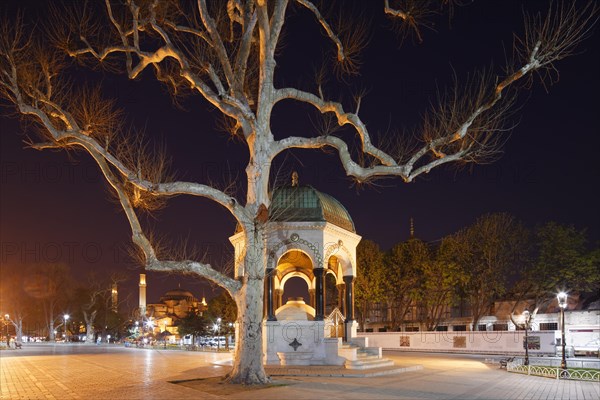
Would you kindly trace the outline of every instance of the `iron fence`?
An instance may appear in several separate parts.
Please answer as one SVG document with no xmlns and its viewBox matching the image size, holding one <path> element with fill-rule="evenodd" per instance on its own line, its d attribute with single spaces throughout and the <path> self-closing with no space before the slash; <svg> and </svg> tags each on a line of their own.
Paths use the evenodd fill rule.
<svg viewBox="0 0 600 400">
<path fill-rule="evenodd" d="M 547 377 L 557 379 L 576 380 L 600 382 L 600 370 L 571 369 L 566 369 L 564 370 L 559 367 L 538 366 L 532 365 L 523 365 L 520 360 L 516 360 L 507 364 L 506 368 L 508 372 Z"/>
</svg>

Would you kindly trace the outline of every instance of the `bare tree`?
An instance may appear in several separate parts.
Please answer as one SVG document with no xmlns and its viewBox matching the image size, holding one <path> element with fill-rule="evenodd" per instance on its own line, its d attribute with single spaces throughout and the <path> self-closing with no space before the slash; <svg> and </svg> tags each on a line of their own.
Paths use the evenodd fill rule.
<svg viewBox="0 0 600 400">
<path fill-rule="evenodd" d="M 25 319 L 30 318 L 33 310 L 35 306 L 31 298 L 24 289 L 23 278 L 20 274 L 13 273 L 3 268 L 1 272 L 2 279 L 0 287 L 0 316 L 4 321 L 5 324 L 11 324 L 15 329 L 16 342 L 21 342 L 23 335 L 23 326 Z"/>
<path fill-rule="evenodd" d="M 86 327 L 86 336 L 85 343 L 90 344 L 95 344 L 95 323 L 96 317 L 98 313 L 97 304 L 98 298 L 104 290 L 100 289 L 93 290 L 93 289 L 87 293 L 87 302 L 83 303 L 81 307 L 84 320 Z"/>
<path fill-rule="evenodd" d="M 93 273 L 88 276 L 87 283 L 79 288 L 77 295 L 77 304 L 80 304 L 80 311 L 86 326 L 86 338 L 85 342 L 89 344 L 94 344 L 96 335 L 97 317 L 101 315 L 104 319 L 102 326 L 106 327 L 110 314 L 118 314 L 118 307 L 125 302 L 129 296 L 117 300 L 117 304 L 113 304 L 112 290 L 119 284 L 125 281 L 126 277 L 120 273 L 113 273 L 108 277 L 103 277 Z"/>
<path fill-rule="evenodd" d="M 516 60 L 505 75 L 477 74 L 473 79 L 440 96 L 439 103 L 426 118 L 414 145 L 388 149 L 374 145 L 370 131 L 360 116 L 360 96 L 352 109 L 327 97 L 320 86 L 313 92 L 294 87 L 275 87 L 277 51 L 292 4 L 314 17 L 315 29 L 321 29 L 333 48 L 340 73 L 356 73 L 360 65 L 359 50 L 368 43 L 363 31 L 338 17 L 339 25 L 311 0 L 227 0 L 210 2 L 143 1 L 129 0 L 118 4 L 106 0 L 104 17 L 82 6 L 76 11 L 62 10 L 59 15 L 68 25 L 60 27 L 58 19 L 51 22 L 51 32 L 44 35 L 28 35 L 19 19 L 3 22 L 0 28 L 0 94 L 15 106 L 18 113 L 37 124 L 42 139 L 30 142 L 37 149 L 54 148 L 86 151 L 96 162 L 122 206 L 132 230 L 132 240 L 143 255 L 145 268 L 154 271 L 176 271 L 200 275 L 226 289 L 237 304 L 240 330 L 230 382 L 252 384 L 269 382 L 262 363 L 262 311 L 263 285 L 268 252 L 266 238 L 270 200 L 269 181 L 272 161 L 280 154 L 292 148 L 334 149 L 347 175 L 362 183 L 384 176 L 397 176 L 406 183 L 438 166 L 454 162 L 482 162 L 495 158 L 503 141 L 503 120 L 515 97 L 510 94 L 534 72 L 553 72 L 555 62 L 573 53 L 576 45 L 585 38 L 598 13 L 593 3 L 582 7 L 571 5 L 554 7 L 545 18 L 528 18 L 526 36 L 516 41 Z M 244 142 L 248 150 L 245 200 L 206 184 L 173 180 L 167 172 L 167 158 L 142 140 L 123 132 L 122 119 L 111 101 L 102 99 L 99 90 L 77 90 L 63 73 L 69 61 L 49 46 L 48 37 L 53 38 L 68 55 L 82 62 L 101 65 L 111 70 L 123 70 L 133 80 L 149 69 L 176 94 L 197 94 L 223 115 L 233 134 Z M 226 208 L 237 221 L 245 236 L 242 278 L 234 279 L 201 260 L 169 257 L 159 254 L 139 220 L 138 211 L 163 206 L 165 199 L 176 194 L 207 198 Z M 353 155 L 347 142 L 332 134 L 276 139 L 270 127 L 273 107 L 289 99 L 306 104 L 343 127 L 351 128 L 358 136 L 360 156 Z M 408 25 L 420 40 L 424 13 L 410 1 L 410 10 L 384 0 L 384 12 Z"/>
<path fill-rule="evenodd" d="M 47 334 L 50 340 L 55 340 L 55 330 L 60 326 L 63 319 L 63 314 L 68 303 L 68 299 L 71 294 L 72 286 L 70 283 L 69 268 L 66 264 L 56 263 L 40 263 L 31 265 L 27 268 L 24 280 L 24 286 L 28 296 L 34 299 L 39 312 L 41 312 Z"/>
</svg>

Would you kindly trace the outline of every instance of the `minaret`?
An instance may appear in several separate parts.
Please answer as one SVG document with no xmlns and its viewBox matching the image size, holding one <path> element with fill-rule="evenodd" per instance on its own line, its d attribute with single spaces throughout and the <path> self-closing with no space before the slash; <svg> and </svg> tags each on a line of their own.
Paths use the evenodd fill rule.
<svg viewBox="0 0 600 400">
<path fill-rule="evenodd" d="M 414 233 L 414 221 L 412 217 L 410 219 L 410 235 L 409 239 L 413 239 L 415 238 Z"/>
<path fill-rule="evenodd" d="M 204 311 L 206 311 L 208 308 L 206 300 L 204 294 L 203 295 L 202 300 L 200 304 L 199 311 L 199 315 L 202 316 Z"/>
<path fill-rule="evenodd" d="M 139 312 L 141 317 L 144 317 L 146 314 L 146 275 L 144 274 L 140 274 L 139 291 Z"/>
<path fill-rule="evenodd" d="M 117 283 L 112 283 L 111 290 L 111 310 L 116 313 L 118 310 L 118 294 Z"/>
</svg>

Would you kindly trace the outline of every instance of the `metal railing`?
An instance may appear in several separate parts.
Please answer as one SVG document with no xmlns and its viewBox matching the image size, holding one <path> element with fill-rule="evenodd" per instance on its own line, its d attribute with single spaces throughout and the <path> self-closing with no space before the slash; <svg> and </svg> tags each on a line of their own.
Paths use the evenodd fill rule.
<svg viewBox="0 0 600 400">
<path fill-rule="evenodd" d="M 507 363 L 507 372 L 512 372 L 530 375 L 540 376 L 558 379 L 590 381 L 599 382 L 600 380 L 600 370 L 570 369 L 563 370 L 559 367 L 553 367 L 529 365 L 523 365 L 520 360 Z"/>
</svg>

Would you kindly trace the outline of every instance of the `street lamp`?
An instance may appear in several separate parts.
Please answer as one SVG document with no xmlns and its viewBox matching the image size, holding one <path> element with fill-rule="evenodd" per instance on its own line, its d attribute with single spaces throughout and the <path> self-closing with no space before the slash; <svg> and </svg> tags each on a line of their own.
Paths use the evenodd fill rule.
<svg viewBox="0 0 600 400">
<path fill-rule="evenodd" d="M 148 335 L 152 335 L 154 332 L 154 322 L 151 316 L 147 322 L 146 321 L 146 326 L 148 330 Z"/>
<path fill-rule="evenodd" d="M 523 310 L 523 314 L 525 321 L 525 344 L 524 342 L 525 350 L 525 356 L 524 365 L 528 366 L 529 364 L 528 343 L 528 334 L 529 326 L 531 318 L 530 312 L 527 310 Z"/>
<path fill-rule="evenodd" d="M 64 330 L 65 344 L 67 341 L 67 320 L 71 317 L 67 314 L 65 314 L 63 315 L 64 321 Z"/>
<path fill-rule="evenodd" d="M 564 312 L 567 306 L 567 299 L 568 295 L 564 292 L 557 293 L 558 304 L 560 308 L 561 314 L 561 329 L 562 339 L 561 338 L 562 353 L 561 368 L 563 371 L 567 369 L 565 349 L 566 351 L 565 334 L 565 325 Z"/>
</svg>

